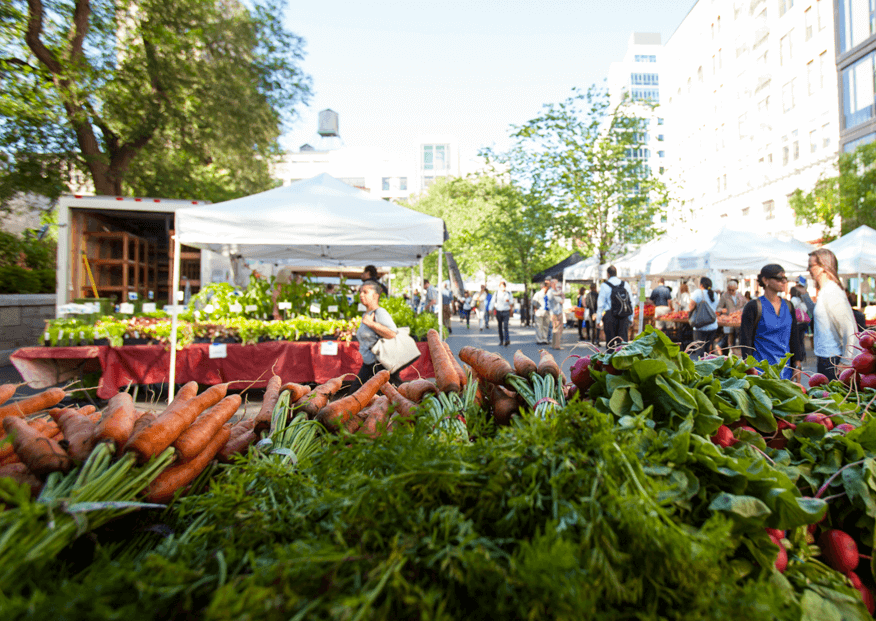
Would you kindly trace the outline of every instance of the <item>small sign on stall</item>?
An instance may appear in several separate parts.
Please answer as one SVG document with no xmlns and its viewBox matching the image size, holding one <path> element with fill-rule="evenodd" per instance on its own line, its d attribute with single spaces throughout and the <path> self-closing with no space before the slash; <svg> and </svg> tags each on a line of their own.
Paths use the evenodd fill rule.
<svg viewBox="0 0 876 621">
<path fill-rule="evenodd" d="M 246 305 L 245 307 L 245 311 L 248 312 L 253 312 L 257 310 L 257 305 Z"/>
<path fill-rule="evenodd" d="M 210 359 L 225 358 L 227 357 L 227 345 L 224 343 L 211 343 L 208 350 L 209 356 Z"/>
<path fill-rule="evenodd" d="M 233 313 L 241 313 L 243 310 L 243 306 L 240 304 L 235 302 L 229 306 L 229 311 Z"/>
<path fill-rule="evenodd" d="M 336 305 L 330 305 L 328 308 L 328 312 L 331 313 L 336 313 L 339 311 L 339 307 Z"/>
<path fill-rule="evenodd" d="M 338 345 L 337 341 L 322 341 L 320 349 L 320 354 L 326 356 L 338 356 Z"/>
<path fill-rule="evenodd" d="M 292 306 L 291 302 L 285 301 L 287 302 L 279 302 L 277 306 L 279 310 L 291 310 Z"/>
<path fill-rule="evenodd" d="M 318 304 L 312 303 L 314 304 L 311 304 L 309 309 L 311 313 L 318 314 L 320 313 L 321 309 L 320 305 Z"/>
<path fill-rule="evenodd" d="M 134 305 L 129 303 L 121 303 L 119 306 L 119 312 L 122 314 L 134 314 Z"/>
<path fill-rule="evenodd" d="M 148 303 L 143 303 L 142 308 L 142 312 L 147 313 L 152 313 L 156 312 L 156 303 L 152 302 Z"/>
</svg>

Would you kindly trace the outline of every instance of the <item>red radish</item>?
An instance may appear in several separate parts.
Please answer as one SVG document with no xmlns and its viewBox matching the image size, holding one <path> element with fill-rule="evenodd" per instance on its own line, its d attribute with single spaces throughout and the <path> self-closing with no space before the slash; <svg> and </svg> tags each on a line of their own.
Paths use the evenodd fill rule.
<svg viewBox="0 0 876 621">
<path fill-rule="evenodd" d="M 868 388 L 876 389 L 876 373 L 869 373 L 861 376 L 859 380 L 859 387 L 863 389 Z"/>
<path fill-rule="evenodd" d="M 788 559 L 787 552 L 784 547 L 780 542 L 775 542 L 779 548 L 778 554 L 775 562 L 775 566 L 779 573 L 784 573 L 787 567 Z"/>
<path fill-rule="evenodd" d="M 746 425 L 741 426 L 737 429 L 744 430 L 754 433 L 758 433 L 755 429 L 751 427 Z"/>
<path fill-rule="evenodd" d="M 832 430 L 840 433 L 845 434 L 855 429 L 855 427 L 848 423 L 844 423 L 837 426 Z"/>
<path fill-rule="evenodd" d="M 819 373 L 815 373 L 809 377 L 809 384 L 810 388 L 826 385 L 829 383 L 829 379 L 823 374 Z"/>
<path fill-rule="evenodd" d="M 830 430 L 834 427 L 833 423 L 827 415 L 821 414 L 814 414 L 816 413 L 807 415 L 804 419 L 805 422 L 820 424 Z"/>
<path fill-rule="evenodd" d="M 618 370 L 610 363 L 605 366 L 604 371 L 608 373 L 609 374 L 616 375 L 620 375 L 621 371 Z"/>
<path fill-rule="evenodd" d="M 859 555 L 856 543 L 847 533 L 837 529 L 831 529 L 823 532 L 819 539 L 819 544 L 826 563 L 833 568 L 842 573 L 847 573 L 854 570 L 858 566 L 859 560 Z"/>
<path fill-rule="evenodd" d="M 726 448 L 738 442 L 738 439 L 734 437 L 732 430 L 725 425 L 721 425 L 717 430 L 714 436 L 710 438 L 713 443 Z"/>
<path fill-rule="evenodd" d="M 876 336 L 872 331 L 867 331 L 862 334 L 859 338 L 859 343 L 862 348 L 866 350 L 872 350 L 876 342 Z"/>
<path fill-rule="evenodd" d="M 852 382 L 856 376 L 856 372 L 854 368 L 847 368 L 840 373 L 839 378 L 840 381 L 847 386 L 850 386 Z"/>
<path fill-rule="evenodd" d="M 587 391 L 593 385 L 594 381 L 590 374 L 591 359 L 588 355 L 578 359 L 572 367 L 570 375 L 572 382 L 577 386 L 579 391 L 583 393 Z"/>
<path fill-rule="evenodd" d="M 876 369 L 876 357 L 868 351 L 866 351 L 854 357 L 852 362 L 852 366 L 858 374 L 863 375 L 873 373 Z"/>
<path fill-rule="evenodd" d="M 746 370 L 746 374 L 749 375 L 759 375 L 759 371 L 756 368 L 752 367 L 747 369 Z"/>
<path fill-rule="evenodd" d="M 870 614 L 872 615 L 876 606 L 874 603 L 874 597 L 871 591 L 862 582 L 855 572 L 851 571 L 846 574 L 847 576 L 854 587 L 860 592 L 862 599 Z"/>
<path fill-rule="evenodd" d="M 766 443 L 767 447 L 777 450 L 782 450 L 786 448 L 788 441 L 788 439 L 783 436 L 777 436 Z"/>
<path fill-rule="evenodd" d="M 777 529 L 769 528 L 765 528 L 765 530 L 770 537 L 775 540 L 782 540 L 785 536 L 785 531 Z"/>
<path fill-rule="evenodd" d="M 796 425 L 783 419 L 777 419 L 777 429 L 780 430 L 787 429 L 796 430 Z"/>
</svg>

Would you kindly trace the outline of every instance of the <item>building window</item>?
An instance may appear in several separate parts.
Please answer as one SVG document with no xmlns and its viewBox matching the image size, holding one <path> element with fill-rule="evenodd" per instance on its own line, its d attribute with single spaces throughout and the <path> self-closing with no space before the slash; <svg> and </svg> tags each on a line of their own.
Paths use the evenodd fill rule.
<svg viewBox="0 0 876 621">
<path fill-rule="evenodd" d="M 824 85 L 825 77 L 827 73 L 827 52 L 825 51 L 819 55 L 819 89 L 823 89 Z"/>
<path fill-rule="evenodd" d="M 657 140 L 661 142 L 664 141 L 664 135 L 662 134 L 658 134 L 657 136 Z"/>
<path fill-rule="evenodd" d="M 792 59 L 792 39 L 793 29 L 780 39 L 780 65 L 784 65 Z"/>
<path fill-rule="evenodd" d="M 782 149 L 782 165 L 785 166 L 789 163 L 790 157 L 790 147 L 787 143 L 788 139 L 787 135 L 782 137 L 783 146 Z"/>
<path fill-rule="evenodd" d="M 662 166 L 660 167 L 659 168 L 659 174 L 664 174 L 665 170 L 666 169 Z"/>
<path fill-rule="evenodd" d="M 770 98 L 768 96 L 758 102 L 758 114 L 766 117 L 769 113 L 769 102 Z"/>
<path fill-rule="evenodd" d="M 422 179 L 422 185 L 424 189 L 428 189 L 433 184 L 435 180 L 435 176 L 424 176 Z"/>
<path fill-rule="evenodd" d="M 635 55 L 635 62 L 657 63 L 657 59 L 656 55 Z"/>
<path fill-rule="evenodd" d="M 794 85 L 795 79 L 793 79 L 783 85 L 782 91 L 783 107 L 783 112 L 787 113 L 794 108 L 795 104 L 794 99 Z"/>
<path fill-rule="evenodd" d="M 798 160 L 800 155 L 799 143 L 798 134 L 798 130 L 794 130 L 792 133 L 793 142 L 792 145 L 792 156 L 794 161 Z"/>
<path fill-rule="evenodd" d="M 390 189 L 390 178 L 388 177 L 383 177 L 382 180 L 382 191 L 389 191 Z"/>
<path fill-rule="evenodd" d="M 701 65 L 697 71 L 697 78 L 699 82 L 703 82 L 704 77 L 703 73 L 703 69 Z"/>
<path fill-rule="evenodd" d="M 830 127 L 830 123 L 825 123 L 822 127 L 822 148 L 829 148 L 831 144 Z"/>
<path fill-rule="evenodd" d="M 747 113 L 744 113 L 738 117 L 738 135 L 740 139 L 745 137 L 748 133 Z"/>
<path fill-rule="evenodd" d="M 806 66 L 806 74 L 808 89 L 808 93 L 810 96 L 814 94 L 816 90 L 816 84 L 817 78 L 815 72 L 815 65 L 814 60 L 808 62 Z"/>
<path fill-rule="evenodd" d="M 813 19 L 813 13 L 811 5 L 804 12 L 805 35 L 805 40 L 808 41 L 813 35 L 814 30 Z"/>
<path fill-rule="evenodd" d="M 874 100 L 874 72 L 876 72 L 876 52 L 872 52 L 857 62 L 842 71 L 843 128 L 848 129 L 861 125 L 873 118 Z"/>
<path fill-rule="evenodd" d="M 659 89 L 637 88 L 633 88 L 631 94 L 633 101 L 647 101 L 655 103 L 659 103 Z"/>
<path fill-rule="evenodd" d="M 844 53 L 854 48 L 874 34 L 876 23 L 876 7 L 872 1 L 866 2 L 858 0 L 838 0 L 838 28 L 839 54 Z M 825 3 L 823 0 L 817 4 Z"/>
<path fill-rule="evenodd" d="M 744 207 L 746 208 L 742 208 L 741 212 L 743 217 L 745 217 L 749 216 L 750 212 L 750 208 L 748 207 Z"/>
<path fill-rule="evenodd" d="M 443 171 L 447 169 L 447 163 L 449 160 L 449 145 L 423 145 L 422 152 L 422 166 L 423 170 L 434 170 Z"/>
<path fill-rule="evenodd" d="M 665 151 L 661 150 L 656 153 L 658 153 L 658 157 L 662 158 L 665 157 Z"/>
<path fill-rule="evenodd" d="M 765 216 L 765 220 L 770 220 L 774 219 L 775 215 L 774 202 L 772 199 L 763 203 L 763 209 Z"/>
<path fill-rule="evenodd" d="M 725 173 L 723 176 L 723 189 L 726 193 L 727 189 L 727 176 Z"/>
<path fill-rule="evenodd" d="M 631 84 L 634 85 L 655 86 L 659 85 L 659 76 L 655 73 L 633 73 L 631 76 Z"/>
<path fill-rule="evenodd" d="M 780 17 L 782 16 L 789 10 L 793 7 L 793 0 L 778 0 L 779 4 L 779 13 Z"/>
<path fill-rule="evenodd" d="M 721 191 L 721 178 L 719 177 L 716 179 L 717 183 L 717 187 L 716 189 L 717 193 L 720 193 Z"/>
<path fill-rule="evenodd" d="M 659 125 L 663 125 L 664 123 L 664 119 L 659 117 L 658 116 L 657 123 Z"/>
<path fill-rule="evenodd" d="M 833 5 L 832 0 L 817 0 L 816 4 L 816 8 L 818 20 L 818 30 L 821 31 L 826 27 L 828 22 L 827 11 L 832 11 Z"/>
<path fill-rule="evenodd" d="M 399 189 L 402 191 L 407 191 L 407 177 L 400 177 L 399 180 Z"/>
<path fill-rule="evenodd" d="M 722 69 L 722 50 L 723 49 L 719 48 L 717 53 L 718 63 L 718 70 Z"/>
</svg>

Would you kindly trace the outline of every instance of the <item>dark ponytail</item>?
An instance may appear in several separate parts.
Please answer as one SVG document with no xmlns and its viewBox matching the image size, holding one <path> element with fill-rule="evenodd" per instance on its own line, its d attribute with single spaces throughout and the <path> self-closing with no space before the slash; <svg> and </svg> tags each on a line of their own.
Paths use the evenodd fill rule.
<svg viewBox="0 0 876 621">
<path fill-rule="evenodd" d="M 700 285 L 705 288 L 708 292 L 710 302 L 714 302 L 714 293 L 712 290 L 712 281 L 707 277 L 702 277 L 700 280 Z"/>
</svg>

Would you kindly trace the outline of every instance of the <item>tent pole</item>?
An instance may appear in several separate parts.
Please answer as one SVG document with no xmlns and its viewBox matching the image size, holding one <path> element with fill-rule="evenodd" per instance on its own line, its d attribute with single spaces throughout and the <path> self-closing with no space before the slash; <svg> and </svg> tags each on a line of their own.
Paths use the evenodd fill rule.
<svg viewBox="0 0 876 621">
<path fill-rule="evenodd" d="M 178 324 L 178 298 L 180 279 L 180 264 L 181 246 L 178 231 L 175 231 L 174 238 L 174 249 L 173 278 L 171 306 L 171 318 L 170 359 L 168 403 L 174 399 L 176 372 L 176 351 Z"/>
<path fill-rule="evenodd" d="M 423 289 L 424 283 L 424 259 L 421 255 L 419 262 L 419 278 L 418 289 Z M 421 295 L 425 295 L 424 291 Z"/>
<path fill-rule="evenodd" d="M 860 271 L 857 276 L 857 282 L 858 294 L 857 298 L 858 304 L 858 308 L 862 308 L 862 276 Z"/>
<path fill-rule="evenodd" d="M 438 265 L 438 281 L 437 286 L 439 286 L 439 299 L 437 303 L 438 307 L 438 313 L 439 333 L 442 333 L 441 328 L 443 325 L 443 283 L 442 279 L 443 275 L 442 267 L 443 261 L 443 246 L 439 246 Z"/>
</svg>

